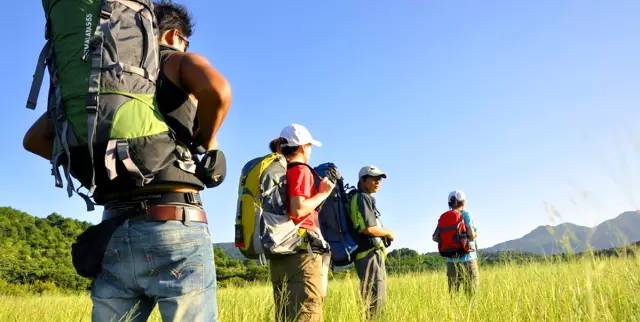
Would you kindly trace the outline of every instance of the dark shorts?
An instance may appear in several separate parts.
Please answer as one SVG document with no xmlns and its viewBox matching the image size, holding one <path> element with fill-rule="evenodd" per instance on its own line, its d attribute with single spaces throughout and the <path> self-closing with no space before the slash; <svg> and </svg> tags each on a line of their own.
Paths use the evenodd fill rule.
<svg viewBox="0 0 640 322">
<path fill-rule="evenodd" d="M 384 250 L 380 250 L 373 251 L 365 257 L 356 261 L 355 264 L 358 276 L 360 280 L 360 289 L 361 295 L 367 309 L 368 318 L 372 317 L 380 313 L 386 301 L 386 274 Z"/>
</svg>

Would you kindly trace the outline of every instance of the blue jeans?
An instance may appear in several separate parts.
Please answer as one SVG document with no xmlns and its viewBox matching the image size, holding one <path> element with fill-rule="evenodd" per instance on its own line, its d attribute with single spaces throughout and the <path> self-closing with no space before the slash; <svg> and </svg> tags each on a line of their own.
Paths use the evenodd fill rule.
<svg viewBox="0 0 640 322">
<path fill-rule="evenodd" d="M 102 271 L 93 282 L 91 295 L 93 303 L 92 321 L 146 321 L 157 302 L 163 321 L 217 321 L 216 280 L 212 244 L 207 224 L 196 222 L 166 221 L 167 222 L 126 220 L 114 233 L 107 247 L 102 265 Z"/>
</svg>

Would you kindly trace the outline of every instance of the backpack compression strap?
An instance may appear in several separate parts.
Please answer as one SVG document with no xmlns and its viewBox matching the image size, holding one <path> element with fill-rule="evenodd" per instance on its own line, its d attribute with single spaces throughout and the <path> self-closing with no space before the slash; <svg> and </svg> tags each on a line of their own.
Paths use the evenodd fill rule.
<svg viewBox="0 0 640 322">
<path fill-rule="evenodd" d="M 112 12 L 108 1 L 102 1 L 99 24 L 96 29 L 91 42 L 88 54 L 91 60 L 91 69 L 89 77 L 89 86 L 86 101 L 87 122 L 88 128 L 87 146 L 90 158 L 91 166 L 91 181 L 89 190 L 92 194 L 95 188 L 95 172 L 93 144 L 95 140 L 95 136 L 97 125 L 97 109 L 99 105 L 99 94 L 101 74 L 103 67 L 102 63 L 103 59 L 102 56 L 105 37 L 114 42 L 113 37 L 110 32 L 110 20 Z"/>
<path fill-rule="evenodd" d="M 440 233 L 454 230 L 458 230 L 458 225 L 460 224 L 458 221 L 458 224 L 450 226 L 440 227 L 438 227 L 438 230 Z"/>
<path fill-rule="evenodd" d="M 55 136 L 58 138 L 63 150 L 51 158 L 52 171 L 55 181 L 55 187 L 63 188 L 62 178 L 59 170 L 59 166 L 63 166 L 65 177 L 67 184 L 67 191 L 69 198 L 75 192 L 84 199 L 88 211 L 94 210 L 94 204 L 88 195 L 80 192 L 74 186 L 70 173 L 70 153 L 68 141 L 69 124 L 66 120 L 56 125 L 61 120 L 60 116 L 65 116 L 62 101 L 62 95 L 61 90 L 58 84 L 55 63 L 53 59 L 53 44 L 49 38 L 40 54 L 29 95 L 27 104 L 27 108 L 35 109 L 43 77 L 45 67 L 48 67 L 50 72 L 50 84 L 47 113 L 54 125 Z M 65 164 L 63 164 L 63 156 L 66 156 Z"/>
<path fill-rule="evenodd" d="M 149 182 L 151 179 L 145 177 L 133 161 L 129 153 L 129 143 L 125 140 L 119 140 L 113 139 L 108 141 L 105 156 L 105 166 L 109 179 L 112 180 L 117 177 L 116 164 L 116 160 L 120 160 L 126 169 L 134 178 L 136 182 L 136 185 L 140 187 Z"/>
<path fill-rule="evenodd" d="M 39 56 L 35 71 L 33 75 L 33 79 L 30 90 L 26 105 L 26 107 L 33 110 L 37 106 L 37 102 L 44 76 L 46 66 L 52 55 L 52 44 L 50 39 L 47 40 L 40 53 Z"/>
</svg>

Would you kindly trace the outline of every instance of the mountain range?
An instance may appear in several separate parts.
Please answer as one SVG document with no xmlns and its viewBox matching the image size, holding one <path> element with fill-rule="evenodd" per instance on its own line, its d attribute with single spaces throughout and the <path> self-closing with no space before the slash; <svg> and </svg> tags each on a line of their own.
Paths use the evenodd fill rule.
<svg viewBox="0 0 640 322">
<path fill-rule="evenodd" d="M 535 254 L 548 255 L 569 252 L 577 253 L 590 249 L 598 250 L 619 247 L 635 242 L 640 241 L 640 211 L 629 211 L 621 214 L 615 218 L 605 221 L 594 227 L 588 227 L 567 223 L 554 226 L 539 226 L 521 238 L 500 243 L 482 250 L 486 252 L 511 251 L 527 252 Z"/>
</svg>

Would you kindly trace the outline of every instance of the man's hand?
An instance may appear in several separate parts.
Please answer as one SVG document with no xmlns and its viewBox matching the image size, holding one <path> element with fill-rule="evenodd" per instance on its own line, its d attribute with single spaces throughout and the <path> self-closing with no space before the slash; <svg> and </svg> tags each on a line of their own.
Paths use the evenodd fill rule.
<svg viewBox="0 0 640 322">
<path fill-rule="evenodd" d="M 322 194 L 329 194 L 334 189 L 335 185 L 334 183 L 330 181 L 327 177 L 324 177 L 321 181 L 319 185 L 318 192 Z"/>
<path fill-rule="evenodd" d="M 390 230 L 386 230 L 386 234 L 383 238 L 382 236 L 383 243 L 385 247 L 389 247 L 394 239 L 395 238 L 395 234 L 391 231 Z"/>
<path fill-rule="evenodd" d="M 318 193 L 313 197 L 307 198 L 300 196 L 295 196 L 290 199 L 289 216 L 296 218 L 300 216 L 306 215 L 313 211 L 322 204 L 322 203 L 329 195 L 335 186 L 329 179 L 323 178 L 319 185 L 318 189 Z"/>
<path fill-rule="evenodd" d="M 369 235 L 375 237 L 379 237 L 389 241 L 389 242 L 394 240 L 395 239 L 395 235 L 392 231 L 388 230 L 385 229 L 378 225 L 374 226 L 371 226 L 363 229 L 358 233 Z"/>
<path fill-rule="evenodd" d="M 391 241 L 393 241 L 395 239 L 395 235 L 392 231 L 388 230 L 387 229 L 386 234 L 387 235 L 383 236 Z"/>
</svg>

